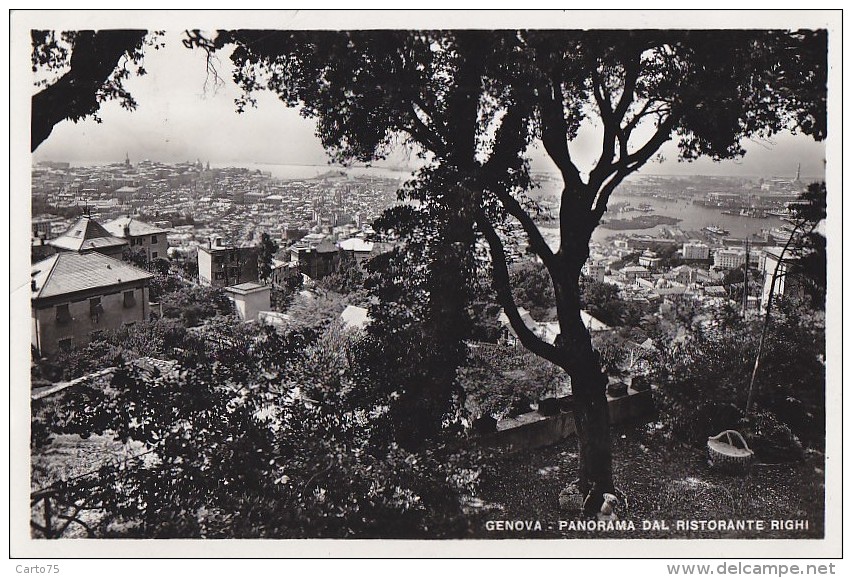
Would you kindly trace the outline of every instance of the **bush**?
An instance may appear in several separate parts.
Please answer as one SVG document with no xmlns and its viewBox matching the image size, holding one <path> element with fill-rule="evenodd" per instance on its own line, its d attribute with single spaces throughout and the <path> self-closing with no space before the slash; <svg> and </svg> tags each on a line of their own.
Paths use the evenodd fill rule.
<svg viewBox="0 0 852 578">
<path fill-rule="evenodd" d="M 214 331 L 219 340 L 209 345 L 206 356 L 186 357 L 180 367 L 164 375 L 145 373 L 132 366 L 120 366 L 107 383 L 82 386 L 33 405 L 34 448 L 45 444 L 53 434 L 112 434 L 120 441 L 144 445 L 149 455 L 118 468 L 106 465 L 94 476 L 62 488 L 67 497 L 96 500 L 104 513 L 95 533 L 100 537 L 343 538 L 347 537 L 420 538 L 463 537 L 470 528 L 463 507 L 478 482 L 477 457 L 438 442 L 425 445 L 419 452 L 405 451 L 376 432 L 385 425 L 388 408 L 358 386 L 363 380 L 353 363 L 358 337 L 333 326 L 324 333 L 290 333 L 283 336 L 266 327 L 254 327 L 222 320 Z"/>
<path fill-rule="evenodd" d="M 458 380 L 465 394 L 467 411 L 473 416 L 486 415 L 501 417 L 506 415 L 530 412 L 530 403 L 546 398 L 563 396 L 567 393 L 569 378 L 561 369 L 521 347 L 505 346 L 481 343 L 469 349 L 468 362 L 458 370 Z"/>
<path fill-rule="evenodd" d="M 761 461 L 771 463 L 794 461 L 804 459 L 804 453 L 802 444 L 789 427 L 784 423 L 773 413 L 764 411 L 747 417 L 741 420 L 740 430 L 749 442 L 751 448 Z"/>
<path fill-rule="evenodd" d="M 696 327 L 683 338 L 664 345 L 651 362 L 651 377 L 659 386 L 655 394 L 657 405 L 668 431 L 673 437 L 697 444 L 704 444 L 708 436 L 725 429 L 741 427 L 750 433 L 757 449 L 769 459 L 778 459 L 782 454 L 797 455 L 802 441 L 815 448 L 823 447 L 825 436 L 824 368 L 822 361 L 824 342 L 824 324 L 820 318 L 788 306 L 779 307 L 777 316 L 773 319 L 765 342 L 755 386 L 753 415 L 743 415 L 762 326 L 760 322 L 750 323 L 712 320 Z"/>
<path fill-rule="evenodd" d="M 193 327 L 198 325 L 204 320 L 219 315 L 232 315 L 234 311 L 233 304 L 224 291 L 219 288 L 200 286 L 188 286 L 166 294 L 161 297 L 161 305 L 164 318 L 181 319 L 187 327 Z"/>
</svg>

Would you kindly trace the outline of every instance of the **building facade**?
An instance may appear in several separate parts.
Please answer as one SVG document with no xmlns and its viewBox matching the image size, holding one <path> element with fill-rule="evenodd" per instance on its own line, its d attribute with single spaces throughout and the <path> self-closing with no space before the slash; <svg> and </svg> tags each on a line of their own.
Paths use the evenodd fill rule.
<svg viewBox="0 0 852 578">
<path fill-rule="evenodd" d="M 682 251 L 682 258 L 685 260 L 708 260 L 710 257 L 710 249 L 708 245 L 698 242 L 688 242 L 683 244 Z"/>
<path fill-rule="evenodd" d="M 150 262 L 159 258 L 167 259 L 168 244 L 166 239 L 167 231 L 139 220 L 132 217 L 120 217 L 104 224 L 104 228 L 113 236 L 126 240 L 132 252 L 138 252 L 144 255 L 146 261 Z"/>
<path fill-rule="evenodd" d="M 31 296 L 32 344 L 41 356 L 50 357 L 63 350 L 84 346 L 104 332 L 146 320 L 148 316 L 148 285 L 152 275 L 122 261 L 93 252 L 83 253 L 63 252 L 32 265 Z"/>
<path fill-rule="evenodd" d="M 244 321 L 255 321 L 259 319 L 259 315 L 261 311 L 271 311 L 271 289 L 269 286 L 261 285 L 255 282 L 247 282 L 233 286 L 224 288 L 229 297 L 234 303 L 239 318 Z"/>
<path fill-rule="evenodd" d="M 714 267 L 725 269 L 734 269 L 746 264 L 746 252 L 741 249 L 731 249 L 719 249 L 714 254 Z"/>
<path fill-rule="evenodd" d="M 198 272 L 199 284 L 217 287 L 226 287 L 258 280 L 258 247 L 238 247 L 228 246 L 217 238 L 207 245 L 198 248 Z"/>
<path fill-rule="evenodd" d="M 604 282 L 606 267 L 603 263 L 599 262 L 588 261 L 583 265 L 582 274 L 589 279 L 595 282 Z"/>
<path fill-rule="evenodd" d="M 328 275 L 337 269 L 340 259 L 339 251 L 337 246 L 327 240 L 324 240 L 315 245 L 305 244 L 300 242 L 290 247 L 291 262 L 298 263 L 298 267 L 300 272 L 314 280 L 320 279 Z"/>
</svg>

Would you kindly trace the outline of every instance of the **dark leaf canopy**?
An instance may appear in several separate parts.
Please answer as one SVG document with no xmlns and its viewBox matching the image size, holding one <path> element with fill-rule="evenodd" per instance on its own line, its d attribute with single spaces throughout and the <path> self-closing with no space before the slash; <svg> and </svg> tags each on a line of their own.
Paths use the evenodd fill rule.
<svg viewBox="0 0 852 578">
<path fill-rule="evenodd" d="M 216 50 L 232 43 L 236 82 L 246 91 L 238 106 L 247 106 L 257 90 L 272 90 L 289 106 L 301 105 L 303 114 L 318 120 L 318 135 L 339 160 L 352 159 L 367 161 L 384 156 L 401 133 L 438 158 L 449 153 L 454 128 L 448 115 L 451 96 L 464 91 L 477 102 L 480 119 L 476 145 L 486 148 L 503 114 L 515 107 L 529 124 L 560 122 L 569 141 L 586 117 L 599 117 L 629 140 L 629 133 L 641 123 L 649 122 L 667 129 L 664 138 L 676 134 L 682 157 L 730 158 L 743 154 L 741 140 L 750 137 L 768 137 L 786 128 L 822 139 L 826 136 L 827 33 L 823 31 L 735 30 L 640 30 L 584 31 L 561 30 L 437 31 L 379 30 L 351 31 L 295 31 L 239 30 L 218 32 L 212 39 L 191 32 L 186 43 Z M 479 85 L 458 86 L 459 68 L 472 58 L 483 63 Z M 552 105 L 561 104 L 561 121 Z"/>
</svg>

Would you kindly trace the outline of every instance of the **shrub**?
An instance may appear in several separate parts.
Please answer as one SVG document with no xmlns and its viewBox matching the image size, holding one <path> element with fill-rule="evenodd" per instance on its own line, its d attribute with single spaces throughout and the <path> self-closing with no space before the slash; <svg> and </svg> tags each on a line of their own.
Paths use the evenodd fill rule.
<svg viewBox="0 0 852 578">
<path fill-rule="evenodd" d="M 468 520 L 463 513 L 464 502 L 479 481 L 476 457 L 435 441 L 416 452 L 404 450 L 376 432 L 386 426 L 387 407 L 363 391 L 352 352 L 358 337 L 333 326 L 324 333 L 290 333 L 282 336 L 269 328 L 220 321 L 214 333 L 222 338 L 208 348 L 208 357 L 187 357 L 179 368 L 164 374 L 143 372 L 132 366 L 120 366 L 107 383 L 82 386 L 33 405 L 34 447 L 48 442 L 51 434 L 112 434 L 120 441 L 144 445 L 149 455 L 118 467 L 104 466 L 93 476 L 62 487 L 68 499 L 96 500 L 105 514 L 95 531 L 98 536 L 271 538 L 344 537 L 426 538 L 461 537 L 468 532 Z"/>
<path fill-rule="evenodd" d="M 764 345 L 755 392 L 755 410 L 752 416 L 743 416 L 750 376 L 752 372 L 761 328 L 760 323 L 728 322 L 722 324 L 711 321 L 699 326 L 682 338 L 665 344 L 652 360 L 652 378 L 659 386 L 655 395 L 659 410 L 669 433 L 674 437 L 702 445 L 708 436 L 724 429 L 740 427 L 749 432 L 758 450 L 769 459 L 777 459 L 783 454 L 798 455 L 801 441 L 813 447 L 823 447 L 825 435 L 824 368 L 822 364 L 824 329 L 821 319 L 784 305 L 773 320 Z"/>
</svg>

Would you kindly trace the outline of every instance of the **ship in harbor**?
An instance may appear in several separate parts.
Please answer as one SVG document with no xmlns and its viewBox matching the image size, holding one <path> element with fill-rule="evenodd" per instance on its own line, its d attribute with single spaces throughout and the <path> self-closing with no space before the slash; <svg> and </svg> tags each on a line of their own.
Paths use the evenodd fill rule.
<svg viewBox="0 0 852 578">
<path fill-rule="evenodd" d="M 778 243 L 783 244 L 787 243 L 790 239 L 794 231 L 786 227 L 781 227 L 779 228 L 773 228 L 769 231 L 769 235 L 770 239 Z"/>
<path fill-rule="evenodd" d="M 720 227 L 716 225 L 710 225 L 705 227 L 704 226 L 704 230 L 717 235 L 725 235 L 729 234 L 729 231 Z"/>
<path fill-rule="evenodd" d="M 791 216 L 791 212 L 786 208 L 782 210 L 766 210 L 764 214 L 769 215 L 782 218 Z"/>
</svg>

